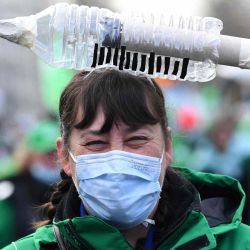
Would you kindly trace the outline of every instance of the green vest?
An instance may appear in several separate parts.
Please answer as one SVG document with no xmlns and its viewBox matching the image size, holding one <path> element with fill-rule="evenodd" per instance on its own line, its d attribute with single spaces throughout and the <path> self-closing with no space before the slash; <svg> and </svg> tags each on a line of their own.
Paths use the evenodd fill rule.
<svg viewBox="0 0 250 250">
<path fill-rule="evenodd" d="M 225 250 L 250 250 L 250 227 L 241 223 L 241 216 L 245 200 L 245 195 L 238 181 L 229 177 L 217 175 L 195 172 L 188 169 L 179 169 L 198 189 L 202 199 L 202 189 L 209 186 L 216 187 L 227 187 L 236 191 L 241 199 L 230 222 L 220 224 L 213 227 L 209 226 L 208 221 L 202 213 L 192 210 L 182 224 L 173 232 L 167 237 L 163 239 L 155 249 L 162 250 L 189 250 L 199 249 L 206 250 L 210 249 Z M 46 246 L 56 244 L 56 239 L 54 231 L 57 227 L 62 237 L 75 249 L 118 250 L 129 250 L 133 249 L 122 235 L 120 231 L 101 220 L 93 216 L 87 216 L 83 217 L 78 217 L 57 222 L 54 222 L 54 225 L 47 225 L 40 228 L 34 233 L 4 248 L 4 250 L 21 250 L 46 249 Z"/>
</svg>

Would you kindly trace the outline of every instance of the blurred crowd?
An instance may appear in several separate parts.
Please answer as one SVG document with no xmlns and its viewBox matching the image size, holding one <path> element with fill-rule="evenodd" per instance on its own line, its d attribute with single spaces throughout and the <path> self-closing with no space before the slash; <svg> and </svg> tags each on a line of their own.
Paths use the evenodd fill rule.
<svg viewBox="0 0 250 250">
<path fill-rule="evenodd" d="M 250 145 L 250 113 L 249 109 L 250 101 L 250 88 L 238 80 L 229 80 L 220 78 L 206 84 L 180 83 L 168 84 L 165 88 L 165 93 L 167 104 L 167 109 L 170 115 L 170 124 L 173 129 L 173 143 L 174 157 L 173 166 L 192 168 L 201 171 L 227 175 L 240 180 L 247 197 L 245 210 L 243 216 L 243 222 L 250 224 Z"/>
<path fill-rule="evenodd" d="M 15 128 L 11 128 L 16 135 L 15 141 L 11 145 L 5 142 L 9 135 L 13 136 L 10 130 L 5 133 L 1 133 L 3 138 L 1 145 L 0 170 L 0 215 L 1 219 L 0 228 L 0 248 L 11 242 L 32 232 L 33 230 L 32 224 L 40 220 L 43 210 L 38 208 L 48 200 L 53 183 L 57 182 L 60 177 L 60 169 L 56 161 L 55 148 L 55 141 L 59 134 L 58 121 L 50 119 L 37 121 L 27 130 L 23 131 L 17 123 Z"/>
</svg>

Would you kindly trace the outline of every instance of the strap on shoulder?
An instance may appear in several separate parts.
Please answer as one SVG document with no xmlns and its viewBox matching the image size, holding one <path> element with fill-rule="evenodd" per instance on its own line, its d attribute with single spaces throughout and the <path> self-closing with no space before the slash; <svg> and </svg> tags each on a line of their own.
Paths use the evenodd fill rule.
<svg viewBox="0 0 250 250">
<path fill-rule="evenodd" d="M 53 225 L 53 229 L 56 240 L 58 244 L 60 250 L 72 250 L 72 249 L 64 239 L 61 235 L 59 229 L 56 225 Z"/>
</svg>

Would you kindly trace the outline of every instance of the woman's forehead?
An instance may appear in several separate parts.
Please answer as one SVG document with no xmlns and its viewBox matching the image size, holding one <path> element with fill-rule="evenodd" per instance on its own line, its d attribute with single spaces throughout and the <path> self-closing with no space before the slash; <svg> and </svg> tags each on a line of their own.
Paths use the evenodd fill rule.
<svg viewBox="0 0 250 250">
<path fill-rule="evenodd" d="M 81 130 L 81 134 L 85 135 L 88 134 L 100 134 L 104 124 L 105 124 L 106 118 L 104 113 L 101 107 L 99 107 L 96 112 L 95 117 L 92 123 L 86 128 Z M 147 130 L 153 133 L 155 129 L 155 126 L 161 126 L 158 124 L 151 125 L 149 124 L 142 124 L 139 126 L 130 126 L 122 121 L 120 118 L 116 118 L 113 123 L 111 130 L 116 130 L 121 131 L 127 133 L 132 132 L 138 130 Z M 77 116 L 76 123 L 76 124 L 80 122 L 83 118 L 83 114 L 82 109 L 79 109 Z"/>
<path fill-rule="evenodd" d="M 102 108 L 99 106 L 96 111 L 94 115 L 94 118 L 92 124 L 90 126 L 94 128 L 102 127 L 105 121 L 105 116 Z M 74 123 L 75 125 L 81 122 L 84 118 L 84 114 L 83 107 L 80 105 L 78 108 L 77 115 Z"/>
</svg>

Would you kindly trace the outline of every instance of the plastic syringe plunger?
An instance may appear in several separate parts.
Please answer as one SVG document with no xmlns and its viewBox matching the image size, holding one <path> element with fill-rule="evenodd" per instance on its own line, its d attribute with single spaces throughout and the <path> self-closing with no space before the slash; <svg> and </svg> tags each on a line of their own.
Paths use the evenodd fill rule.
<svg viewBox="0 0 250 250">
<path fill-rule="evenodd" d="M 138 74 L 142 72 L 151 77 L 155 77 L 195 81 L 208 81 L 216 76 L 216 65 L 219 59 L 218 49 L 220 45 L 220 32 L 222 28 L 222 22 L 216 18 L 186 17 L 148 15 L 139 13 L 134 13 L 127 15 L 114 13 L 106 9 L 100 9 L 96 7 L 79 6 L 73 4 L 61 3 L 49 7 L 36 15 L 8 20 L 0 21 L 0 36 L 14 42 L 28 47 L 33 51 L 43 60 L 50 65 L 55 67 L 81 69 L 89 70 L 99 65 L 108 64 L 116 65 L 120 70 L 129 70 Z"/>
<path fill-rule="evenodd" d="M 36 29 L 36 20 L 34 16 L 30 16 L 28 17 L 22 17 L 6 20 L 0 20 L 0 37 L 4 38 L 10 41 L 21 45 L 30 48 L 33 46 Z"/>
</svg>

